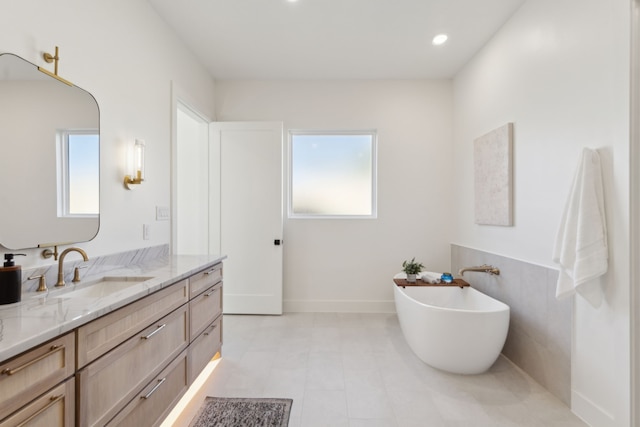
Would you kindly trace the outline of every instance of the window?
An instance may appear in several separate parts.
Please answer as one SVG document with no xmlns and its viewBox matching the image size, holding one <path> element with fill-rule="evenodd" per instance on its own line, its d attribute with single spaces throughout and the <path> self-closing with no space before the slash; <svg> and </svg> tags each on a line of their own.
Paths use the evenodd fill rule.
<svg viewBox="0 0 640 427">
<path fill-rule="evenodd" d="M 289 216 L 293 218 L 333 217 L 344 218 L 376 218 L 375 193 L 376 140 L 374 131 L 352 132 L 328 132 L 290 131 L 290 173 Z"/>
<path fill-rule="evenodd" d="M 97 216 L 99 212 L 99 135 L 97 131 L 62 130 L 58 135 L 58 214 L 63 217 L 76 216 Z"/>
</svg>

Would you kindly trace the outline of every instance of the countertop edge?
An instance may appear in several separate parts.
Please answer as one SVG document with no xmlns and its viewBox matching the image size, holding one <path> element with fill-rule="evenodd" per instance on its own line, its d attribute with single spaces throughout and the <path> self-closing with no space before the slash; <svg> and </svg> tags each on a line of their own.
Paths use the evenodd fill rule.
<svg viewBox="0 0 640 427">
<path fill-rule="evenodd" d="M 134 265 L 110 272 L 104 276 L 148 275 L 154 277 L 150 280 L 135 284 L 120 298 L 94 302 L 95 307 L 80 313 L 75 313 L 72 298 L 53 297 L 48 300 L 55 300 L 55 305 L 47 303 L 47 296 L 23 298 L 22 302 L 0 307 L 0 364 L 5 361 L 94 320 L 175 283 L 222 262 L 227 257 L 223 255 L 169 256 L 164 262 L 142 265 Z M 47 321 L 51 323 L 48 327 L 42 323 Z M 87 283 L 92 278 L 86 278 Z"/>
</svg>

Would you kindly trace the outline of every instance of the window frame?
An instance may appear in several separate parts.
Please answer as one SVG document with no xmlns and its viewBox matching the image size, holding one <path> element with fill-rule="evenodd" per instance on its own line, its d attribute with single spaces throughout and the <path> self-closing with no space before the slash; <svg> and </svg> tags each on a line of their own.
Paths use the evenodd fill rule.
<svg viewBox="0 0 640 427">
<path fill-rule="evenodd" d="M 377 132 L 375 129 L 357 130 L 310 130 L 290 129 L 288 132 L 288 180 L 287 209 L 288 219 L 377 219 L 377 157 L 378 143 Z M 293 213 L 293 141 L 294 137 L 299 135 L 328 136 L 371 136 L 371 142 L 371 213 L 366 215 L 330 214 L 319 214 Z"/>
<path fill-rule="evenodd" d="M 57 177 L 58 201 L 57 206 L 58 217 L 63 218 L 99 218 L 99 208 L 97 213 L 72 213 L 70 210 L 71 197 L 69 177 L 69 137 L 75 135 L 95 135 L 99 138 L 100 134 L 98 129 L 62 129 L 57 132 Z M 99 151 L 98 153 L 98 162 L 99 160 Z M 99 186 L 99 177 L 98 179 L 98 188 Z"/>
</svg>

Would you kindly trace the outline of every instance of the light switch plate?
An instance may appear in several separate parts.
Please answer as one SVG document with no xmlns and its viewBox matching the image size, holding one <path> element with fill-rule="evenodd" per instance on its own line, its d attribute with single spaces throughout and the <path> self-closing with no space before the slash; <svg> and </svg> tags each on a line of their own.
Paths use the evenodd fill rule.
<svg viewBox="0 0 640 427">
<path fill-rule="evenodd" d="M 159 221 L 165 221 L 170 219 L 170 208 L 166 206 L 156 206 L 156 220 Z"/>
</svg>

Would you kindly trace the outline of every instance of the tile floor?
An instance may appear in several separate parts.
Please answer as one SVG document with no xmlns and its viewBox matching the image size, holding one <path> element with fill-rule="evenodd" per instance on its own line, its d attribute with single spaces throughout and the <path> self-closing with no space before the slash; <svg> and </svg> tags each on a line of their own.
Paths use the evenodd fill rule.
<svg viewBox="0 0 640 427">
<path fill-rule="evenodd" d="M 253 316 L 225 315 L 223 356 L 208 382 L 205 395 L 236 397 L 277 397 L 294 399 L 289 427 L 340 426 L 430 427 L 447 426 L 586 426 L 565 405 L 502 356 L 486 374 L 470 376 L 448 374 L 427 366 L 416 357 L 404 341 L 396 314 L 288 313 L 282 316 Z"/>
</svg>

